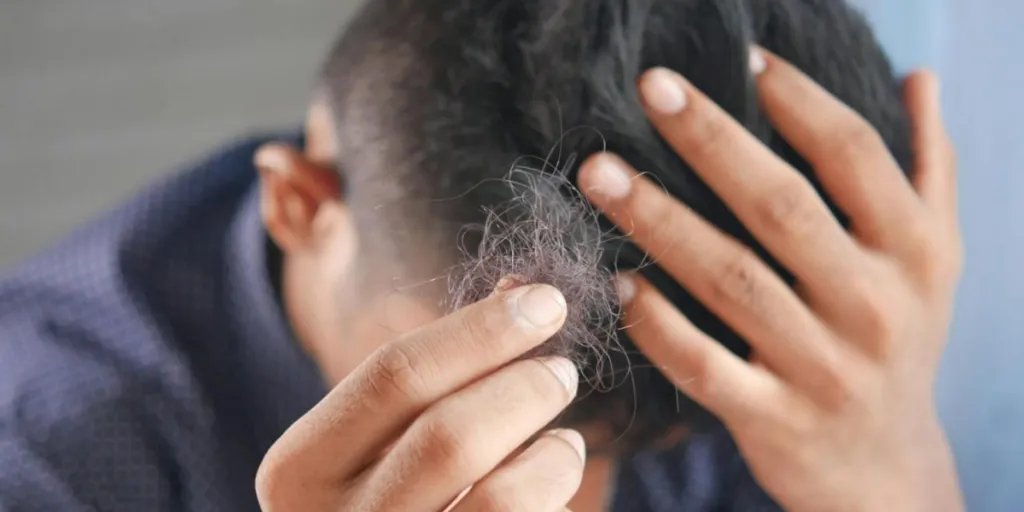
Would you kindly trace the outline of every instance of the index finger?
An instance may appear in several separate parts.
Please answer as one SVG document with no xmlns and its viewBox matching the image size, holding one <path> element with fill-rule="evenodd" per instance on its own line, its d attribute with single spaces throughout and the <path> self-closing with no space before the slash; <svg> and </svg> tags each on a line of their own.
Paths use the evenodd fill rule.
<svg viewBox="0 0 1024 512">
<path fill-rule="evenodd" d="M 412 420 L 432 403 L 490 373 L 545 341 L 561 327 L 566 315 L 565 299 L 557 289 L 547 285 L 529 285 L 493 295 L 400 338 L 377 351 L 286 432 L 282 439 L 292 439 L 292 443 L 277 443 L 268 456 L 288 461 L 289 467 L 320 479 L 338 481 L 367 466 Z"/>
</svg>

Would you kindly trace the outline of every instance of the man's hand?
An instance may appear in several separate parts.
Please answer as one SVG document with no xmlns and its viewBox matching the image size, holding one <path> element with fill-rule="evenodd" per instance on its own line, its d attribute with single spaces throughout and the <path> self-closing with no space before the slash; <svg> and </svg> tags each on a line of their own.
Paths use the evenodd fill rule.
<svg viewBox="0 0 1024 512">
<path fill-rule="evenodd" d="M 780 504 L 793 511 L 921 511 L 961 510 L 963 506 L 951 454 L 934 406 L 933 387 L 961 265 L 961 248 L 956 219 L 953 151 L 940 119 L 936 79 L 919 73 L 907 81 L 907 101 L 914 120 L 917 165 L 911 182 L 904 177 L 876 131 L 863 119 L 785 61 L 754 51 L 751 59 L 763 107 L 781 134 L 811 163 L 828 194 L 852 220 L 851 234 L 842 228 L 808 181 L 681 77 L 664 69 L 648 71 L 639 83 L 649 115 L 658 130 L 774 256 L 796 275 L 798 285 L 792 290 L 748 248 L 725 235 L 613 155 L 597 155 L 581 170 L 581 187 L 599 207 L 686 288 L 751 343 L 755 353 L 753 363 L 742 360 L 690 324 L 663 296 L 637 276 L 624 276 L 620 282 L 630 336 L 682 391 L 719 416 L 730 430 L 759 482 Z"/>
<path fill-rule="evenodd" d="M 503 291 L 405 336 L 379 350 L 293 426 L 271 447 L 257 475 L 257 493 L 263 510 L 284 512 L 425 510 L 480 511 L 562 511 L 578 489 L 584 464 L 584 445 L 579 433 L 565 429 L 544 434 L 520 452 L 519 448 L 559 414 L 575 397 L 578 371 L 568 360 L 557 358 L 507 363 L 551 337 L 561 326 L 565 317 L 565 299 L 550 286 L 538 285 Z"/>
</svg>

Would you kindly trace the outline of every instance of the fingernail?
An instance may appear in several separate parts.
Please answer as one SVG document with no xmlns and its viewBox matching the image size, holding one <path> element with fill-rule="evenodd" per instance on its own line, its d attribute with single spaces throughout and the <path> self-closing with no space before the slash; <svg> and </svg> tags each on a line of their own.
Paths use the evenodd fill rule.
<svg viewBox="0 0 1024 512">
<path fill-rule="evenodd" d="M 568 429 L 556 429 L 548 432 L 548 435 L 554 436 L 559 438 L 566 442 L 576 451 L 580 458 L 581 462 L 585 463 L 586 459 L 586 447 L 585 442 L 580 433 L 574 430 Z"/>
<path fill-rule="evenodd" d="M 671 115 L 679 112 L 686 106 L 686 96 L 679 79 L 675 73 L 666 69 L 661 68 L 652 70 L 646 74 L 641 83 L 641 92 L 647 105 L 656 112 L 663 115 Z"/>
<path fill-rule="evenodd" d="M 621 304 L 624 305 L 629 304 L 634 298 L 636 291 L 636 285 L 634 280 L 629 276 L 620 274 L 616 276 L 616 286 L 619 299 Z"/>
<path fill-rule="evenodd" d="M 500 278 L 494 287 L 491 294 L 492 296 L 501 293 L 506 292 L 527 284 L 525 279 L 521 276 L 517 275 L 508 275 Z"/>
<path fill-rule="evenodd" d="M 544 358 L 539 361 L 546 366 L 556 377 L 568 392 L 571 397 L 575 397 L 578 385 L 578 373 L 576 365 L 566 358 L 558 356 Z"/>
<path fill-rule="evenodd" d="M 545 285 L 539 285 L 526 288 L 513 296 L 512 302 L 516 312 L 516 317 L 526 321 L 532 328 L 544 328 L 560 320 L 565 315 L 566 303 L 562 294 L 552 287 Z"/>
<path fill-rule="evenodd" d="M 594 185 L 595 191 L 608 198 L 613 199 L 621 199 L 629 195 L 632 183 L 629 176 L 618 161 L 614 158 L 606 155 L 602 155 L 595 160 L 594 179 Z"/>
<path fill-rule="evenodd" d="M 752 75 L 756 76 L 762 73 L 766 68 L 767 64 L 763 54 L 758 48 L 751 48 L 749 54 L 749 68 Z"/>
</svg>

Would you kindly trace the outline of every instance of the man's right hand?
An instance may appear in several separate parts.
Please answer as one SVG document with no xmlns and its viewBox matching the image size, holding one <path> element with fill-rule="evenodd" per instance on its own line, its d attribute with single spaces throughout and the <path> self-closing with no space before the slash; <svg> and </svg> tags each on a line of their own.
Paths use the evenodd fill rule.
<svg viewBox="0 0 1024 512">
<path fill-rule="evenodd" d="M 582 477 L 585 450 L 581 435 L 568 429 L 547 432 L 521 451 L 521 447 L 548 424 L 572 401 L 577 389 L 577 370 L 571 362 L 560 357 L 509 362 L 545 341 L 560 328 L 565 318 L 565 300 L 557 290 L 547 285 L 530 285 L 499 293 L 408 334 L 381 348 L 292 426 L 270 449 L 259 469 L 255 485 L 261 506 L 265 512 L 376 511 L 562 511 L 576 492 Z"/>
</svg>

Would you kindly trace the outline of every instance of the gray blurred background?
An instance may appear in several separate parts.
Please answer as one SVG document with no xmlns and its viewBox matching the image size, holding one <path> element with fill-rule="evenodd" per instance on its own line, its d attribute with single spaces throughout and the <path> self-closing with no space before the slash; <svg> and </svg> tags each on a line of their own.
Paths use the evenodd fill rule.
<svg viewBox="0 0 1024 512">
<path fill-rule="evenodd" d="M 159 175 L 198 157 L 228 139 L 255 129 L 296 125 L 302 119 L 310 85 L 323 54 L 359 0 L 0 0 L 0 269 L 4 269 Z"/>
<path fill-rule="evenodd" d="M 230 139 L 256 129 L 288 127 L 299 122 L 320 57 L 358 0 L 0 0 L 0 271 L 158 175 L 169 172 Z M 853 0 L 869 9 L 879 34 L 900 69 L 923 64 L 935 67 L 943 76 L 947 120 L 960 154 L 961 213 L 967 250 L 967 263 L 951 340 L 939 385 L 941 411 L 955 446 L 971 511 L 1024 511 L 1024 313 L 1024 200 L 1024 100 L 1024 73 L 1018 48 L 1024 47 L 1024 2 L 1013 0 Z"/>
</svg>

